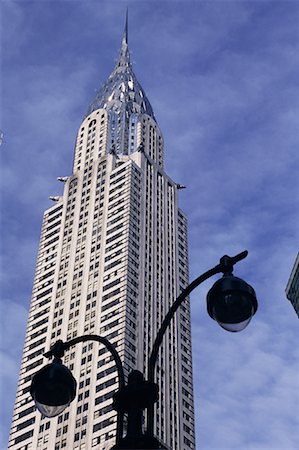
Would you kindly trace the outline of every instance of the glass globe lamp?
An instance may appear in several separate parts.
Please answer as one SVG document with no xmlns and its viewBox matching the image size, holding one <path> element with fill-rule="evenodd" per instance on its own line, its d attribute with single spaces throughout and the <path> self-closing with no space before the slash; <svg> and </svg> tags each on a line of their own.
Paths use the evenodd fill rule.
<svg viewBox="0 0 299 450">
<path fill-rule="evenodd" d="M 55 359 L 52 363 L 47 365 L 37 372 L 33 377 L 30 392 L 35 402 L 37 408 L 45 417 L 53 417 L 59 415 L 72 401 L 75 397 L 76 393 L 76 381 L 71 372 L 67 367 L 63 365 L 60 359 Z"/>
<path fill-rule="evenodd" d="M 254 289 L 242 279 L 238 278 L 231 274 L 225 274 L 221 279 L 217 280 L 207 295 L 207 307 L 208 313 L 212 318 L 218 322 L 220 326 L 228 331 L 235 332 L 241 331 L 246 327 L 257 310 L 258 303 Z"/>
</svg>

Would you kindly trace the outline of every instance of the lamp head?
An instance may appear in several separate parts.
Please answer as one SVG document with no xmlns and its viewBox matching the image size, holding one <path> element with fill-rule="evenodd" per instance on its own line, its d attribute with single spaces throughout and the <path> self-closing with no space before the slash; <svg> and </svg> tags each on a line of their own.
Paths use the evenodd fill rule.
<svg viewBox="0 0 299 450">
<path fill-rule="evenodd" d="M 68 368 L 62 364 L 61 360 L 55 358 L 53 362 L 47 365 L 37 372 L 33 377 L 30 392 L 35 402 L 37 408 L 45 417 L 53 417 L 59 415 L 72 401 L 75 397 L 76 393 L 76 386 L 77 384 L 75 379 Z"/>
<path fill-rule="evenodd" d="M 254 289 L 242 279 L 236 277 L 230 273 L 224 275 L 221 279 L 217 280 L 210 290 L 207 295 L 207 307 L 208 313 L 212 318 L 218 322 L 221 327 L 232 332 L 242 331 L 249 323 L 252 317 L 255 313 L 258 305 L 256 295 Z"/>
</svg>

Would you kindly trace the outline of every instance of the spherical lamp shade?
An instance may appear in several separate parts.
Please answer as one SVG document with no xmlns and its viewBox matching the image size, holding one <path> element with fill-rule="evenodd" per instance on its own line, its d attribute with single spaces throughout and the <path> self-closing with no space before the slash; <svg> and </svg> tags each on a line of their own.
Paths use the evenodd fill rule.
<svg viewBox="0 0 299 450">
<path fill-rule="evenodd" d="M 219 323 L 220 326 L 229 331 L 234 332 L 241 331 L 248 325 L 258 306 L 255 292 L 253 288 L 243 280 L 230 274 L 231 275 L 224 275 L 221 279 L 217 280 L 208 293 L 207 298 L 207 309 L 210 316 Z"/>
<path fill-rule="evenodd" d="M 37 408 L 45 417 L 53 417 L 60 414 L 71 402 L 75 398 L 76 392 L 76 381 L 68 368 L 63 365 L 60 360 L 54 360 L 52 363 L 44 367 L 33 376 L 30 392 L 35 402 Z"/>
</svg>

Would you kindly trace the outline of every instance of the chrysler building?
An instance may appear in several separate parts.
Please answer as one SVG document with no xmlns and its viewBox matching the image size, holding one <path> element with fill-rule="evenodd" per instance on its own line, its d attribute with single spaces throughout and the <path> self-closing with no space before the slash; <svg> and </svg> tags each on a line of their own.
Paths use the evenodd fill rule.
<svg viewBox="0 0 299 450">
<path fill-rule="evenodd" d="M 42 355 L 59 339 L 66 340 L 86 334 L 96 334 L 106 337 L 116 348 L 122 360 L 126 376 L 135 368 L 147 374 L 148 358 L 159 327 L 170 306 L 188 282 L 187 220 L 178 206 L 178 186 L 166 173 L 164 167 L 164 142 L 151 105 L 133 71 L 128 46 L 128 31 L 126 22 L 119 56 L 111 74 L 96 94 L 77 133 L 71 175 L 59 177 L 64 187 L 62 196 L 51 197 L 54 203 L 44 213 L 28 321 L 8 447 L 11 450 L 109 450 L 115 443 L 116 413 L 112 408 L 112 397 L 118 386 L 116 366 L 107 350 L 98 343 L 81 343 L 67 352 L 63 361 L 71 370 L 78 383 L 77 397 L 63 413 L 52 419 L 44 417 L 36 410 L 29 392 L 32 377 L 47 361 Z M 156 368 L 156 379 L 161 393 L 155 412 L 155 435 L 172 450 L 195 450 L 191 344 L 189 303 L 188 299 L 178 311 L 163 341 Z"/>
</svg>

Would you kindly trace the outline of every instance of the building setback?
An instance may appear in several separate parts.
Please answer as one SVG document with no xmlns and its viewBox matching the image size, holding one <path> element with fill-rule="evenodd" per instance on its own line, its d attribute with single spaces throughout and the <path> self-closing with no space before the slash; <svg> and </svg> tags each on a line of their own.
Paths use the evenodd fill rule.
<svg viewBox="0 0 299 450">
<path fill-rule="evenodd" d="M 70 406 L 58 417 L 51 419 L 45 418 L 36 410 L 29 392 L 32 376 L 47 362 L 43 355 L 57 339 L 67 340 L 86 334 L 99 334 L 109 339 L 116 347 L 123 362 L 126 376 L 134 368 L 146 373 L 148 358 L 159 327 L 170 306 L 188 281 L 187 220 L 178 206 L 177 186 L 164 171 L 163 138 L 150 104 L 132 69 L 128 45 L 127 22 L 120 53 L 113 71 L 94 99 L 78 131 L 75 148 L 72 176 L 60 178 L 65 183 L 62 197 L 54 197 L 55 204 L 44 213 L 31 303 L 8 448 L 12 450 L 60 449 L 77 450 L 109 450 L 115 441 L 116 413 L 112 409 L 112 396 L 119 386 L 115 364 L 107 350 L 96 342 L 80 344 L 66 352 L 64 362 L 71 370 L 78 383 L 77 396 Z M 160 392 L 160 399 L 156 408 L 155 435 L 173 450 L 195 449 L 190 322 L 189 304 L 187 300 L 179 310 L 167 333 L 160 351 L 156 371 Z"/>
</svg>

